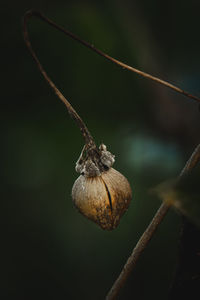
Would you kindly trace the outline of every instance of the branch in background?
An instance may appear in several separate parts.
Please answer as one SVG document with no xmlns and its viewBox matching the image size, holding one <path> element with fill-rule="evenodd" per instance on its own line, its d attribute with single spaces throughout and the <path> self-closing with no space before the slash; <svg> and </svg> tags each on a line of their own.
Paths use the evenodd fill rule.
<svg viewBox="0 0 200 300">
<path fill-rule="evenodd" d="M 196 101 L 200 103 L 200 98 L 189 93 L 172 84 L 161 79 L 157 77 L 151 75 L 147 73 L 132 67 L 114 58 L 103 52 L 87 42 L 83 40 L 69 31 L 63 28 L 52 21 L 39 12 L 34 10 L 29 10 L 25 15 L 24 20 L 25 24 L 29 18 L 30 19 L 33 15 L 34 16 L 42 20 L 50 25 L 78 42 L 83 45 L 110 61 L 119 66 L 123 68 L 133 72 L 143 77 L 147 78 L 151 80 L 167 87 L 175 91 Z M 24 29 L 25 36 L 25 40 L 26 42 L 26 37 L 28 37 L 27 32 L 26 33 Z M 31 46 L 27 44 L 28 47 L 31 52 Z M 36 60 L 35 56 L 34 59 Z"/>
<path fill-rule="evenodd" d="M 170 206 L 171 205 L 164 202 L 163 202 L 149 225 L 141 237 L 133 250 L 132 254 L 131 255 L 128 259 L 121 272 L 119 276 L 115 282 L 107 295 L 106 300 L 112 300 L 116 299 L 127 280 L 134 268 L 140 256 L 147 246 L 149 242 L 154 234 L 159 224 L 160 224 L 167 213 Z M 194 151 L 181 172 L 179 176 L 180 179 L 183 176 L 195 167 L 200 160 L 200 144 L 199 144 Z"/>
<path fill-rule="evenodd" d="M 196 148 L 192 154 L 192 155 L 187 162 L 180 175 L 181 176 L 182 176 L 187 172 L 194 168 L 200 160 L 200 143 Z"/>
</svg>

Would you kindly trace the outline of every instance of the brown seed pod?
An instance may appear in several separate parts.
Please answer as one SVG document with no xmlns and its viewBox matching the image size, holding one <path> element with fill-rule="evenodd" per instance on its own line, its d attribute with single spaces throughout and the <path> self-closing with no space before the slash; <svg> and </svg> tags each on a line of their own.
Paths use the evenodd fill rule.
<svg viewBox="0 0 200 300">
<path fill-rule="evenodd" d="M 128 208 L 132 195 L 130 184 L 124 176 L 116 170 L 108 166 L 114 164 L 114 157 L 111 153 L 107 151 L 105 145 L 100 145 L 100 157 L 95 159 L 94 156 L 92 161 L 90 156 L 83 161 L 82 153 L 76 168 L 82 173 L 75 182 L 72 189 L 72 198 L 77 209 L 85 216 L 96 223 L 102 228 L 108 230 L 114 229 L 119 223 L 122 216 Z M 103 160 L 104 166 L 102 163 Z"/>
</svg>

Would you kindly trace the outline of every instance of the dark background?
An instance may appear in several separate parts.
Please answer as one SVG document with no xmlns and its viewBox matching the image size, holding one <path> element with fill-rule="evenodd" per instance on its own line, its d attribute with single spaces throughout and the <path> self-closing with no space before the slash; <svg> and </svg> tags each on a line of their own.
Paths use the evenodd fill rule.
<svg viewBox="0 0 200 300">
<path fill-rule="evenodd" d="M 21 24 L 23 15 L 27 9 L 34 8 L 40 10 L 47 16 L 112 56 L 138 68 L 169 81 L 196 95 L 200 95 L 199 82 L 200 56 L 199 21 L 200 1 L 158 1 L 154 0 L 130 1 L 28 1 L 3 3 L 1 7 L 1 71 L 2 75 L 1 98 L 2 143 L 1 147 L 2 193 L 1 208 L 2 232 L 1 237 L 2 263 L 1 270 L 3 277 L 0 293 L 2 299 L 103 299 L 121 270 L 138 239 L 150 221 L 161 202 L 148 191 L 164 180 L 177 176 L 189 156 L 199 141 L 199 131 L 200 127 L 198 106 L 195 102 L 112 64 L 36 19 L 31 20 L 29 29 L 34 48 L 47 72 L 84 120 L 97 143 L 104 142 L 110 151 L 116 155 L 115 168 L 127 177 L 133 189 L 133 199 L 128 211 L 122 219 L 118 228 L 110 232 L 104 231 L 80 215 L 73 206 L 71 198 L 71 188 L 77 176 L 74 167 L 83 146 L 83 140 L 75 123 L 69 116 L 65 107 L 56 97 L 39 73 L 23 41 Z M 171 210 L 137 264 L 121 295 L 121 299 L 167 299 L 168 289 L 175 270 L 180 223 L 179 215 Z"/>
</svg>

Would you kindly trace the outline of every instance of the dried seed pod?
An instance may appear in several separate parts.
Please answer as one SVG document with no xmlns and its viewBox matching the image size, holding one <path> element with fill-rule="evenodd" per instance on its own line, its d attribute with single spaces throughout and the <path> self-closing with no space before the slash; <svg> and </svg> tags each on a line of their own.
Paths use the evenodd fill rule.
<svg viewBox="0 0 200 300">
<path fill-rule="evenodd" d="M 121 217 L 128 208 L 132 195 L 131 189 L 128 181 L 121 173 L 110 167 L 114 162 L 114 157 L 111 153 L 107 151 L 105 145 L 101 145 L 99 155 L 89 155 L 84 160 L 83 155 L 83 150 L 77 163 L 76 168 L 81 174 L 75 182 L 72 189 L 72 197 L 75 205 L 80 212 L 85 216 L 96 223 L 102 228 L 108 230 L 114 229 L 119 223 Z"/>
</svg>

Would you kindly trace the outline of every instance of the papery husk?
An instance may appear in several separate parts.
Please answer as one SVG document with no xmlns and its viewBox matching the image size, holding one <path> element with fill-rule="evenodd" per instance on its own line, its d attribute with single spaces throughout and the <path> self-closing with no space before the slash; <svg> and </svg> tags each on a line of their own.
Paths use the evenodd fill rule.
<svg viewBox="0 0 200 300">
<path fill-rule="evenodd" d="M 130 201 L 132 197 L 132 193 L 130 185 L 128 181 L 121 173 L 111 167 L 108 171 L 102 172 L 100 176 L 91 177 L 87 177 L 83 175 L 80 175 L 75 182 L 72 189 L 72 197 L 75 205 L 78 210 L 85 216 L 96 223 L 102 228 L 107 230 L 111 230 L 115 228 L 120 223 L 120 219 L 127 209 L 129 205 Z"/>
</svg>

